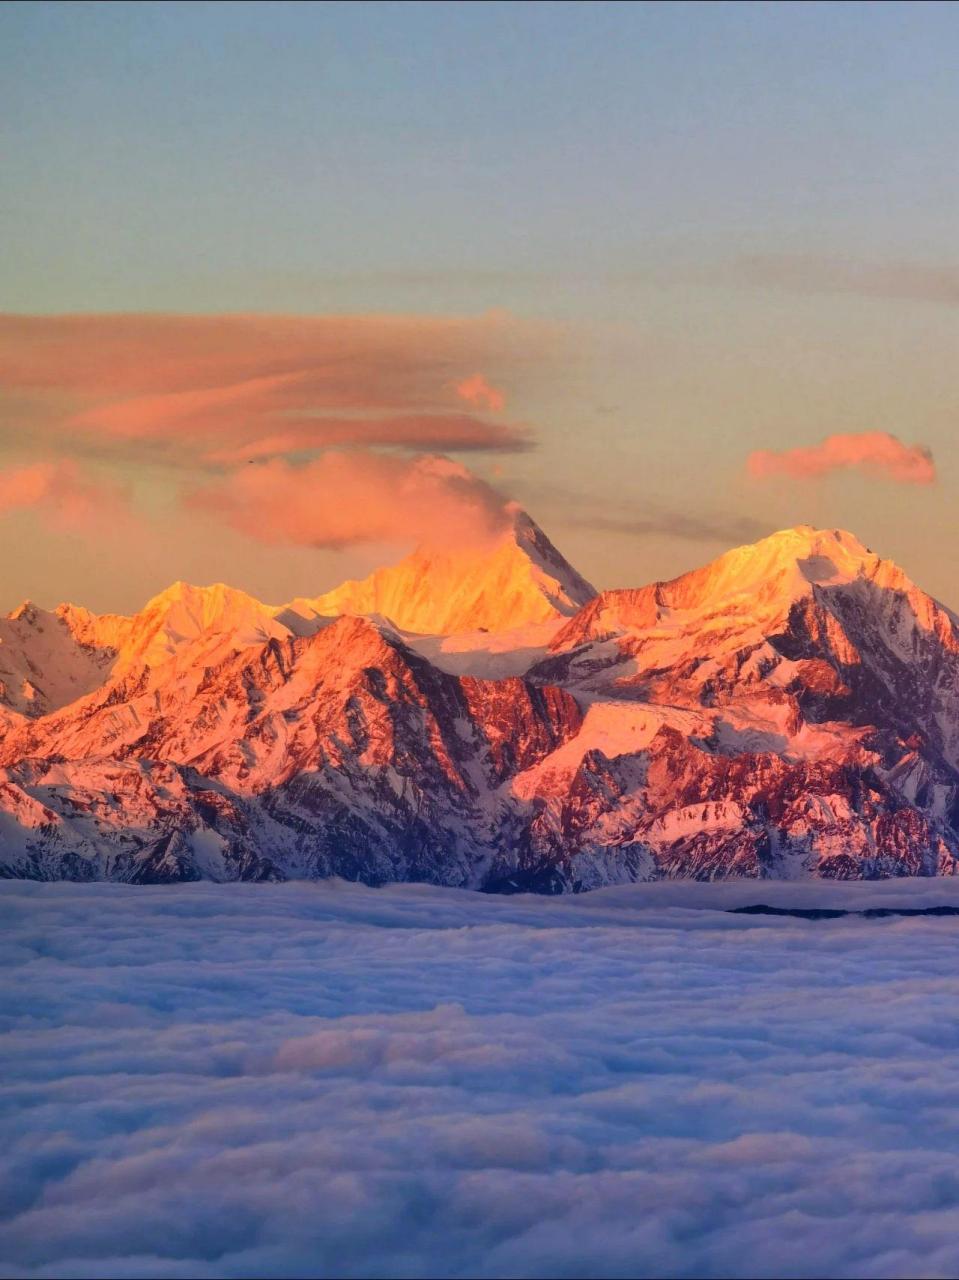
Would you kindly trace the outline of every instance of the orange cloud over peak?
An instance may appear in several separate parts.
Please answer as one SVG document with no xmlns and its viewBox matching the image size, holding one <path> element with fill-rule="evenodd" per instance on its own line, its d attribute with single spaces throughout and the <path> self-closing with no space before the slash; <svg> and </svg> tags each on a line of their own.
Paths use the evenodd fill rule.
<svg viewBox="0 0 959 1280">
<path fill-rule="evenodd" d="M 294 465 L 280 458 L 238 469 L 217 482 L 201 487 L 190 496 L 189 504 L 216 513 L 231 526 L 262 542 L 335 549 L 367 542 L 406 541 L 425 544 L 481 543 L 501 532 L 510 517 L 503 497 L 462 465 L 447 458 L 428 455 L 413 459 L 386 453 L 352 450 L 330 451 L 303 465 Z"/>
<path fill-rule="evenodd" d="M 932 484 L 936 478 L 936 470 L 930 449 L 918 444 L 907 446 L 889 432 L 864 432 L 829 435 L 816 445 L 781 451 L 759 450 L 750 454 L 746 464 L 748 473 L 757 480 L 781 475 L 804 480 L 819 479 L 835 471 L 852 469 L 905 484 Z"/>
<path fill-rule="evenodd" d="M 559 336 L 549 327 L 491 313 L 475 317 L 414 316 L 140 315 L 0 316 L 0 396 L 9 397 L 8 445 L 31 435 L 41 456 L 59 455 L 63 465 L 40 463 L 0 480 L 0 509 L 31 506 L 75 511 L 97 507 L 72 459 L 96 458 L 107 465 L 120 462 L 128 472 L 159 463 L 180 473 L 187 504 L 202 506 L 260 540 L 331 548 L 369 541 L 484 538 L 502 517 L 502 498 L 455 462 L 436 463 L 436 455 L 527 450 L 536 442 L 529 428 L 502 415 L 507 397 L 484 373 L 462 378 L 464 369 L 501 370 L 519 378 L 534 356 L 547 361 Z"/>
</svg>

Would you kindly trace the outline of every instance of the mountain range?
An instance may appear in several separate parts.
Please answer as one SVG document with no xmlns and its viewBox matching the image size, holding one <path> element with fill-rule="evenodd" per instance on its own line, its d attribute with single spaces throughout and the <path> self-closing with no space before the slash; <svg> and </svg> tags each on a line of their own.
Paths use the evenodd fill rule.
<svg viewBox="0 0 959 1280">
<path fill-rule="evenodd" d="M 341 877 L 373 884 L 414 880 L 500 892 L 562 892 L 659 877 L 854 878 L 955 873 L 959 856 L 959 619 L 846 531 L 786 529 L 671 581 L 596 593 L 525 513 L 515 509 L 508 530 L 489 547 L 423 551 L 328 593 L 272 607 L 224 584 L 201 588 L 177 582 L 133 616 L 99 615 L 67 603 L 50 612 L 26 602 L 0 622 L 0 876 L 138 882 Z"/>
</svg>

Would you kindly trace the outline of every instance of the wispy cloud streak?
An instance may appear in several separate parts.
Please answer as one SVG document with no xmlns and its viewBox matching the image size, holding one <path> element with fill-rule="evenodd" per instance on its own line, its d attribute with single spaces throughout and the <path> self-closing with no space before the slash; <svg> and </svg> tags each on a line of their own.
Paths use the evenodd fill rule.
<svg viewBox="0 0 959 1280">
<path fill-rule="evenodd" d="M 842 257 L 807 255 L 770 254 L 742 257 L 718 272 L 719 277 L 746 284 L 801 293 L 822 294 L 847 294 L 870 298 L 923 302 L 952 306 L 959 305 L 959 265 L 949 263 L 931 264 L 903 261 L 871 262 Z"/>
<path fill-rule="evenodd" d="M 68 452 L 88 441 L 125 455 L 144 443 L 197 457 L 238 454 L 248 447 L 261 456 L 270 448 L 307 450 L 351 443 L 409 449 L 509 450 L 529 447 L 532 436 L 525 426 L 500 420 L 489 422 L 474 411 L 502 411 L 506 397 L 483 376 L 468 373 L 479 361 L 508 368 L 516 349 L 543 349 L 543 334 L 502 314 L 472 318 L 357 316 L 103 316 L 29 317 L 0 315 L 0 387 L 21 406 L 14 428 L 41 430 Z"/>
</svg>

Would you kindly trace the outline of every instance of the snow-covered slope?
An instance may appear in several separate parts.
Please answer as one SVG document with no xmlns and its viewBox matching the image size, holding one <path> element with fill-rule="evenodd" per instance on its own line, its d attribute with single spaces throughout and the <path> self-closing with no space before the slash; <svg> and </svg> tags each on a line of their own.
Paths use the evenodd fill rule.
<svg viewBox="0 0 959 1280">
<path fill-rule="evenodd" d="M 362 581 L 350 581 L 314 599 L 299 598 L 289 605 L 292 612 L 303 616 L 351 614 L 362 615 L 380 614 L 407 632 L 442 635 L 483 630 L 497 632 L 570 616 L 595 595 L 595 591 L 568 563 L 525 512 L 516 511 L 510 528 L 491 546 L 456 548 L 446 552 L 420 549 L 396 565 L 378 570 Z"/>
<path fill-rule="evenodd" d="M 177 582 L 149 602 L 140 613 L 132 618 L 119 645 L 118 673 L 138 670 L 145 666 L 155 670 L 173 663 L 206 666 L 214 665 L 233 652 L 266 643 L 270 638 L 284 638 L 290 634 L 289 629 L 275 619 L 276 610 L 243 592 L 219 583 L 205 588 Z"/>
<path fill-rule="evenodd" d="M 41 715 L 72 702 L 102 684 L 116 654 L 107 646 L 87 642 L 77 635 L 63 616 L 42 609 L 28 601 L 0 620 L 0 704 L 21 714 L 29 716 Z"/>
<path fill-rule="evenodd" d="M 850 729 L 869 721 L 919 734 L 954 767 L 959 765 L 959 629 L 956 616 L 914 585 L 896 565 L 875 555 L 848 533 L 801 526 L 728 553 L 703 569 L 638 590 L 603 592 L 552 637 L 550 656 L 534 669 L 539 678 L 557 679 L 584 698 L 603 696 L 703 707 L 779 703 L 801 689 L 802 710 L 815 709 Z"/>
<path fill-rule="evenodd" d="M 412 878 L 496 890 L 564 890 L 659 876 L 851 877 L 955 872 L 959 855 L 959 627 L 956 617 L 847 533 L 804 527 L 783 531 L 670 582 L 594 595 L 527 517 L 518 517 L 512 534 L 484 554 L 419 557 L 314 601 L 276 610 L 230 588 L 176 585 L 131 618 L 97 617 L 75 606 L 23 613 L 0 626 L 8 710 L 0 728 L 0 869 L 10 875 L 147 880 L 343 875 L 371 883 Z"/>
<path fill-rule="evenodd" d="M 585 761 L 592 761 L 591 792 L 614 797 L 597 806 L 592 841 L 624 828 L 654 852 L 655 871 L 676 874 L 876 874 L 953 868 L 959 753 L 959 630 L 955 616 L 915 586 L 897 566 L 876 556 L 850 534 L 801 526 L 728 553 L 700 570 L 638 590 L 603 592 L 553 637 L 550 656 L 531 669 L 529 679 L 555 682 L 571 691 L 586 711 L 583 729 L 557 760 L 516 784 L 526 796 L 581 786 Z"/>
</svg>

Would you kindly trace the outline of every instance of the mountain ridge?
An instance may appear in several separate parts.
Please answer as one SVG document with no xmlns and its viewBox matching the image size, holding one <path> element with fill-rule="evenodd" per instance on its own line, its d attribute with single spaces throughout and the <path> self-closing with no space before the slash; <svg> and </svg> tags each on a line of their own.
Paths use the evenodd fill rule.
<svg viewBox="0 0 959 1280">
<path fill-rule="evenodd" d="M 596 594 L 526 515 L 516 511 L 510 538 L 486 549 L 415 555 L 366 582 L 284 606 L 268 606 L 222 583 L 204 589 L 177 582 L 128 619 L 65 605 L 50 613 L 26 604 L 0 623 L 0 677 L 5 705 L 0 726 L 0 875 L 147 880 L 344 876 L 373 883 L 412 878 L 497 891 L 569 891 L 644 877 L 843 877 L 954 873 L 959 862 L 959 621 L 897 568 L 845 532 L 797 525 L 670 581 Z"/>
</svg>

